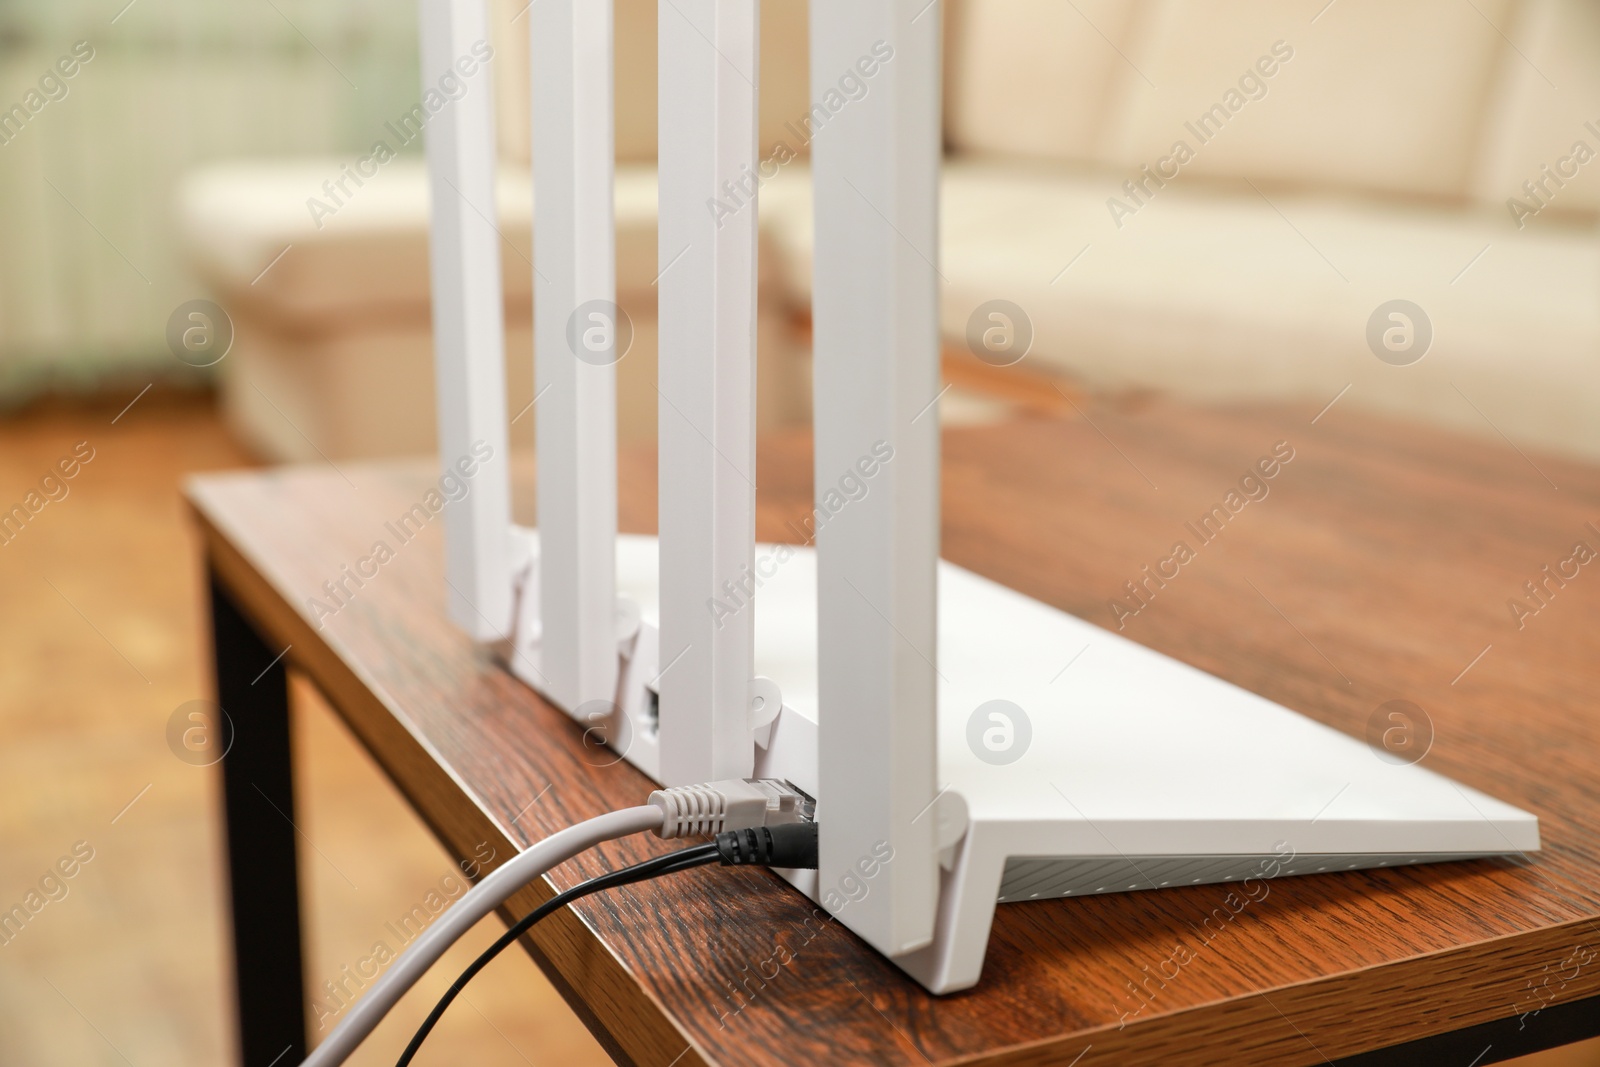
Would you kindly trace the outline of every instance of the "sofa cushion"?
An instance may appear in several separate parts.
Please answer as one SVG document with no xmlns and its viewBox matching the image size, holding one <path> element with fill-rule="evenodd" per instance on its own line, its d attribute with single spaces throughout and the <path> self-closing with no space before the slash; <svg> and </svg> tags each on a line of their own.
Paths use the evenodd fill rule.
<svg viewBox="0 0 1600 1067">
<path fill-rule="evenodd" d="M 352 328 L 371 314 L 408 315 L 427 321 L 429 292 L 427 231 L 429 210 L 426 168 L 420 159 L 407 157 L 386 164 L 333 214 L 314 219 L 307 198 L 324 197 L 322 182 L 339 177 L 342 160 L 239 162 L 214 166 L 192 174 L 179 190 L 178 217 L 184 243 L 201 274 L 225 293 L 269 305 L 288 328 Z M 653 303 L 657 264 L 655 168 L 620 167 L 616 182 L 619 301 L 627 305 L 629 296 L 645 296 Z M 502 275 L 508 308 L 525 318 L 532 312 L 531 183 L 527 170 L 501 169 L 497 191 L 498 226 L 503 236 Z"/>
<path fill-rule="evenodd" d="M 1132 74 L 1123 55 L 1130 46 L 1139 5 L 1120 0 L 1078 0 L 1074 5 L 1055 0 L 947 0 L 945 127 L 948 144 L 953 152 L 1026 159 L 1091 160 L 1103 157 L 1111 133 L 1123 78 Z"/>
<path fill-rule="evenodd" d="M 1577 213 L 1600 213 L 1600 7 L 1591 0 L 1538 0 L 1510 33 L 1517 52 L 1503 67 L 1482 148 L 1475 193 L 1483 201 L 1531 225 Z M 1575 147 L 1581 143 L 1593 156 L 1580 167 Z M 1543 183 L 1532 196 L 1522 187 L 1528 182 Z M 1514 198 L 1522 205 L 1513 213 L 1508 201 Z"/>
<path fill-rule="evenodd" d="M 1516 6 L 1511 0 L 1406 0 L 1338 0 L 1311 22 L 1321 4 L 1284 4 L 1279 0 L 1176 0 L 1140 47 L 1137 61 L 1156 85 L 1134 84 L 1119 155 L 1123 165 L 1138 166 L 1165 152 L 1209 108 L 1245 101 L 1213 142 L 1205 145 L 1185 169 L 1195 175 L 1246 175 L 1255 179 L 1400 191 L 1412 194 L 1458 196 L 1467 192 L 1471 166 L 1495 72 L 1509 51 L 1497 26 L 1508 24 Z M 1274 77 L 1254 79 L 1267 87 L 1261 100 L 1248 100 L 1255 83 L 1245 74 L 1267 56 L 1266 69 L 1292 49 Z"/>
<path fill-rule="evenodd" d="M 1487 101 L 1497 70 L 1513 53 L 1500 33 L 1522 7 L 1513 0 L 1407 0 L 1338 0 L 1330 5 L 1262 0 L 1145 0 L 1064 4 L 1054 0 L 960 0 L 951 25 L 947 130 L 953 150 L 974 154 L 1110 164 L 1130 172 L 1159 163 L 1181 139 L 1196 155 L 1182 169 L 1185 176 L 1248 176 L 1256 180 L 1457 196 L 1467 194 Z M 1215 117 L 1199 134 L 1188 128 L 1209 113 Z M 1105 196 L 1130 175 L 1119 173 Z"/>
<path fill-rule="evenodd" d="M 1031 365 L 1076 376 L 1104 389 L 1152 387 L 1203 400 L 1301 398 L 1309 418 L 1348 384 L 1344 403 L 1485 433 L 1502 432 L 1522 444 L 1600 456 L 1600 233 L 1591 226 L 1517 230 L 1500 212 L 1421 208 L 1324 195 L 1261 195 L 1173 186 L 1119 232 L 1106 217 L 1103 175 L 995 164 L 956 163 L 944 170 L 942 221 L 942 331 L 950 348 L 964 347 L 969 318 L 983 302 L 1001 298 L 1021 306 L 1035 329 Z M 763 219 L 803 300 L 809 292 L 811 215 L 802 175 L 796 172 L 764 189 Z M 1424 308 L 1436 335 L 1428 355 L 1409 367 L 1382 363 L 1367 346 L 1367 324 L 1380 304 L 1408 299 Z"/>
</svg>

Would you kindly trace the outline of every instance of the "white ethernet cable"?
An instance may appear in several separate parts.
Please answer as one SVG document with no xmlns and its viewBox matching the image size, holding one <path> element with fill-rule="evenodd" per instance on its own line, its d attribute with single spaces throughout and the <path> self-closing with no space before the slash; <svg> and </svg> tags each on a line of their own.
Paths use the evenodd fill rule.
<svg viewBox="0 0 1600 1067">
<path fill-rule="evenodd" d="M 433 963 L 474 925 L 528 883 L 575 856 L 601 843 L 649 830 L 666 839 L 811 820 L 813 801 L 784 781 L 751 779 L 726 781 L 654 791 L 650 803 L 601 815 L 555 833 L 516 856 L 481 880 L 409 946 L 317 1048 L 303 1062 L 302 1067 L 339 1067 Z"/>
<path fill-rule="evenodd" d="M 563 862 L 603 842 L 663 827 L 664 809 L 647 804 L 607 813 L 556 833 L 528 848 L 488 875 L 422 933 L 368 991 L 304 1062 L 303 1067 L 335 1067 L 345 1061 L 429 967 L 479 920 L 497 908 L 525 885 Z"/>
</svg>

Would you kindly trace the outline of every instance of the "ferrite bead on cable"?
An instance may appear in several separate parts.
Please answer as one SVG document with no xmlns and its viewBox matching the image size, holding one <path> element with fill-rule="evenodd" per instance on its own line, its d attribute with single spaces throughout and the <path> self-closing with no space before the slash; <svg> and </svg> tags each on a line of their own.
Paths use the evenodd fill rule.
<svg viewBox="0 0 1600 1067">
<path fill-rule="evenodd" d="M 724 866 L 755 865 L 793 869 L 816 869 L 818 861 L 818 828 L 816 823 L 798 823 L 728 831 L 715 835 L 714 844 Z"/>
</svg>

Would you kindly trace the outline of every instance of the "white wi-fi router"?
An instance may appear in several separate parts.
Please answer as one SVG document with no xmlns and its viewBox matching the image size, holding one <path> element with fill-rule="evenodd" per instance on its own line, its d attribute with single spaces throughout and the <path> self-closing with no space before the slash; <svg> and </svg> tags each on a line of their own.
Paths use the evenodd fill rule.
<svg viewBox="0 0 1600 1067">
<path fill-rule="evenodd" d="M 717 210 L 757 170 L 757 5 L 753 0 L 669 0 L 660 12 L 660 538 L 617 536 L 615 370 L 620 330 L 615 302 L 611 4 L 605 0 L 544 0 L 530 7 L 535 208 L 538 531 L 511 526 L 498 241 L 494 220 L 492 103 L 486 92 L 447 102 L 426 127 L 433 186 L 432 265 L 441 450 L 446 463 L 483 441 L 494 449 L 470 496 L 446 511 L 451 616 L 478 640 L 502 643 L 508 668 L 662 785 L 748 777 L 782 778 L 815 799 L 821 830 L 821 867 L 791 880 L 934 993 L 977 983 L 996 903 L 1527 852 L 1540 844 L 1536 817 L 1415 765 L 1382 760 L 1367 744 L 940 559 L 938 253 L 941 10 L 923 0 L 810 0 L 814 203 L 815 549 L 755 543 L 756 205 Z M 424 73 L 444 72 L 489 35 L 482 0 L 424 0 Z M 857 100 L 836 91 L 851 70 L 871 88 Z"/>
</svg>

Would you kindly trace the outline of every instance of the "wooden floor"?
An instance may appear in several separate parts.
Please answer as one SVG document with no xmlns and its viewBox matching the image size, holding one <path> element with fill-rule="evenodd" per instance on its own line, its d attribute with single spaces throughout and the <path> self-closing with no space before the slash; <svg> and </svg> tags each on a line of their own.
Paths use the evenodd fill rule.
<svg viewBox="0 0 1600 1067">
<path fill-rule="evenodd" d="M 146 397 L 112 424 L 127 397 L 105 406 L 42 411 L 0 423 L 0 512 L 21 500 L 55 462 L 86 441 L 94 457 L 10 544 L 0 544 L 0 913 L 20 902 L 77 843 L 93 857 L 9 944 L 0 945 L 0 1067 L 116 1064 L 137 1067 L 212 1067 L 230 1056 L 215 773 L 181 763 L 168 747 L 167 724 L 177 707 L 207 695 L 200 569 L 177 489 L 185 474 L 246 464 L 204 401 Z M 386 925 L 419 904 L 456 870 L 308 687 L 296 685 L 300 821 L 313 994 L 381 941 L 394 942 Z M 600 1064 L 606 1057 L 525 956 L 510 952 L 483 974 L 442 1025 L 418 1064 Z M 391 1064 L 427 1008 L 453 975 L 501 929 L 492 919 L 456 948 L 351 1063 Z M 1516 1062 L 1544 1067 L 1600 1065 L 1600 1044 L 1589 1043 Z"/>
<path fill-rule="evenodd" d="M 178 497 L 187 473 L 246 464 L 206 403 L 145 398 L 112 426 L 126 396 L 108 407 L 44 412 L 0 422 L 0 505 L 6 510 L 79 442 L 87 440 L 95 456 L 0 554 L 0 912 L 18 903 L 81 840 L 94 856 L 0 953 L 0 1067 L 216 1067 L 232 1057 L 215 773 L 175 759 L 166 740 L 167 721 L 181 704 L 208 695 L 201 585 L 195 539 Z M 458 871 L 308 686 L 296 685 L 300 823 L 310 939 L 308 985 L 320 986 L 394 936 L 385 929 Z M 417 1063 L 580 1067 L 611 1062 L 525 955 L 511 951 L 484 973 L 442 1023 Z M 504 927 L 489 919 L 447 957 L 351 1062 L 390 1065 L 444 986 Z"/>
</svg>

